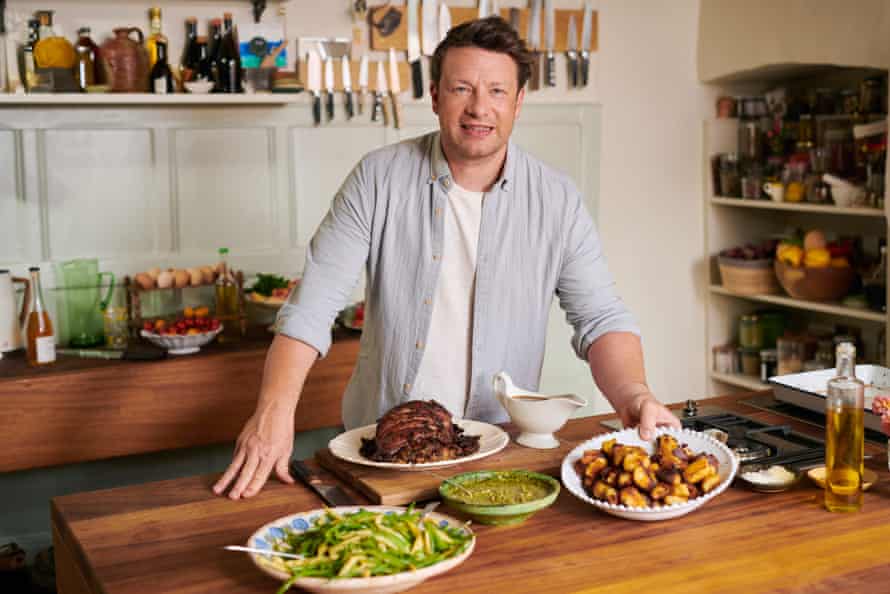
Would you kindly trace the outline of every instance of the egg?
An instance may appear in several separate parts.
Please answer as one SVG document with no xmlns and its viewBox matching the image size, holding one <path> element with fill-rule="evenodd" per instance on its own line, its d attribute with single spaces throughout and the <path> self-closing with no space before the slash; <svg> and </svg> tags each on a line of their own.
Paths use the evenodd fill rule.
<svg viewBox="0 0 890 594">
<path fill-rule="evenodd" d="M 149 276 L 156 282 L 162 270 L 158 267 L 154 267 L 150 269 L 145 273 Z"/>
<path fill-rule="evenodd" d="M 146 290 L 150 290 L 155 288 L 155 280 L 151 276 L 146 273 L 139 273 L 134 276 L 135 283 L 139 285 L 141 289 Z"/>
<path fill-rule="evenodd" d="M 174 271 L 174 284 L 175 288 L 182 288 L 188 286 L 190 279 L 188 271 L 182 269 L 178 269 Z"/>
<path fill-rule="evenodd" d="M 203 282 L 203 274 L 200 268 L 189 268 L 187 271 L 189 275 L 189 281 L 191 286 L 200 286 Z"/>
<path fill-rule="evenodd" d="M 159 273 L 157 280 L 157 286 L 160 288 L 172 288 L 174 281 L 174 276 L 172 271 L 168 270 Z"/>
<path fill-rule="evenodd" d="M 203 278 L 203 282 L 206 284 L 212 284 L 215 278 L 215 273 L 212 266 L 202 266 L 201 270 Z"/>
</svg>

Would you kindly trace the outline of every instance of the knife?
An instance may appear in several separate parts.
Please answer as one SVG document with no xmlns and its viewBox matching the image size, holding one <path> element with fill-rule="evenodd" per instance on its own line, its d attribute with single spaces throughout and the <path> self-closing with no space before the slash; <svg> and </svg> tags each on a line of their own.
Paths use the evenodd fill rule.
<svg viewBox="0 0 890 594">
<path fill-rule="evenodd" d="M 408 0 L 407 8 L 408 44 L 407 50 L 408 58 L 411 68 L 411 75 L 413 90 L 413 98 L 418 99 L 423 98 L 423 83 L 419 24 L 418 20 L 419 14 L 419 0 Z"/>
<path fill-rule="evenodd" d="M 151 361 L 163 359 L 167 357 L 167 351 L 159 349 L 137 349 L 137 348 L 121 350 L 89 349 L 79 349 L 57 348 L 56 353 L 60 355 L 72 356 L 82 358 L 113 360 Z"/>
<path fill-rule="evenodd" d="M 312 105 L 313 121 L 316 126 L 320 125 L 321 121 L 321 65 L 320 56 L 315 52 L 310 51 L 307 55 L 308 83 L 308 87 L 313 96 Z"/>
<path fill-rule="evenodd" d="M 301 461 L 294 459 L 290 463 L 290 472 L 293 477 L 299 479 L 309 487 L 330 507 L 354 505 L 358 502 L 337 485 L 328 485 L 323 483 L 322 479 Z"/>
<path fill-rule="evenodd" d="M 440 42 L 445 39 L 452 26 L 451 15 L 449 7 L 443 3 L 440 7 L 438 25 L 438 41 Z"/>
<path fill-rule="evenodd" d="M 347 119 L 351 119 L 354 115 L 353 98 L 351 80 L 351 66 L 349 56 L 345 55 L 341 57 L 341 71 L 342 85 L 344 90 L 345 98 L 344 105 Z"/>
<path fill-rule="evenodd" d="M 401 91 L 398 64 L 394 48 L 390 48 L 389 53 L 389 94 L 392 106 L 392 113 L 393 127 L 399 130 L 401 122 L 401 108 L 399 103 L 398 96 Z"/>
<path fill-rule="evenodd" d="M 529 47 L 533 54 L 529 82 L 529 90 L 540 90 L 540 37 L 541 23 L 540 19 L 541 5 L 541 0 L 532 0 L 531 10 L 531 14 L 529 19 L 527 39 Z"/>
<path fill-rule="evenodd" d="M 592 32 L 592 5 L 590 1 L 586 2 L 582 19 L 582 33 L 580 53 L 580 84 L 585 87 L 588 85 L 590 48 Z"/>
<path fill-rule="evenodd" d="M 520 9 L 512 6 L 509 10 L 509 21 L 512 28 L 519 34 L 520 22 Z"/>
<path fill-rule="evenodd" d="M 364 96 L 368 87 L 368 58 L 366 54 L 361 57 L 359 69 L 359 83 L 357 103 L 359 115 L 363 114 L 364 108 Z"/>
<path fill-rule="evenodd" d="M 574 15 L 571 15 L 569 20 L 568 29 L 568 39 L 566 55 L 567 61 L 569 84 L 572 89 L 578 87 L 578 63 L 577 40 L 577 33 Z"/>
<path fill-rule="evenodd" d="M 488 0 L 479 0 L 478 9 L 478 18 L 480 19 L 485 18 L 490 15 L 490 6 Z"/>
<path fill-rule="evenodd" d="M 387 90 L 386 79 L 382 62 L 377 62 L 376 88 L 374 94 L 374 101 L 371 119 L 373 121 L 377 121 L 378 117 L 382 116 L 384 126 L 388 126 L 388 114 L 385 102 L 385 97 Z"/>
<path fill-rule="evenodd" d="M 328 55 L 325 59 L 324 68 L 324 72 L 326 96 L 326 112 L 327 120 L 330 121 L 334 119 L 334 69 L 332 56 Z"/>
<path fill-rule="evenodd" d="M 545 45 L 546 51 L 545 74 L 545 78 L 547 86 L 556 87 L 555 55 L 554 56 L 555 36 L 555 16 L 553 4 L 553 0 L 544 0 L 545 24 Z"/>
<path fill-rule="evenodd" d="M 423 55 L 430 56 L 434 54 L 437 44 L 437 31 L 439 12 L 437 0 L 423 0 L 421 7 L 421 31 L 422 51 Z"/>
</svg>

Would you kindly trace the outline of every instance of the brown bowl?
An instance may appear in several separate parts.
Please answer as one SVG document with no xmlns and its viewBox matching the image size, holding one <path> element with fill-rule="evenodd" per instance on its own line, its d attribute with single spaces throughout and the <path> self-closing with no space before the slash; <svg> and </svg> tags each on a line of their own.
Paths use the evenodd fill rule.
<svg viewBox="0 0 890 594">
<path fill-rule="evenodd" d="M 806 267 L 793 267 L 786 265 L 783 261 L 776 260 L 774 265 L 777 278 L 784 289 L 790 296 L 799 299 L 818 301 L 837 301 L 846 296 L 854 279 L 854 272 L 851 266 L 839 267 L 810 268 Z"/>
</svg>

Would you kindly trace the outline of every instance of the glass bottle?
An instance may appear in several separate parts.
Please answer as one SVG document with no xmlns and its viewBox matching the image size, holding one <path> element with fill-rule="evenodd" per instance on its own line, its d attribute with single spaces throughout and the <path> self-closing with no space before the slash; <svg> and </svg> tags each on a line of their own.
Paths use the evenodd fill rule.
<svg viewBox="0 0 890 594">
<path fill-rule="evenodd" d="M 76 56 L 73 45 L 66 39 L 57 35 L 53 29 L 53 10 L 43 10 L 37 12 L 40 25 L 39 38 L 34 45 L 33 50 L 34 63 L 36 68 L 56 68 L 71 69 L 75 66 Z"/>
<path fill-rule="evenodd" d="M 150 21 L 149 34 L 146 38 L 145 42 L 145 46 L 149 56 L 149 68 L 153 67 L 158 58 L 157 46 L 158 42 L 162 42 L 167 43 L 167 39 L 161 31 L 162 24 L 161 17 L 161 9 L 158 7 L 152 7 L 149 11 L 149 17 Z"/>
<path fill-rule="evenodd" d="M 180 77 L 183 82 L 187 82 L 193 80 L 199 64 L 197 25 L 197 19 L 193 17 L 186 18 L 186 34 L 181 62 L 180 63 Z"/>
<path fill-rule="evenodd" d="M 76 71 L 76 77 L 79 85 L 82 91 L 86 91 L 87 87 L 96 84 L 96 67 L 98 60 L 98 48 L 90 37 L 91 31 L 90 27 L 81 27 L 78 31 L 78 39 L 75 45 L 75 50 L 77 58 Z"/>
<path fill-rule="evenodd" d="M 31 278 L 32 297 L 30 309 L 26 325 L 27 355 L 28 363 L 32 366 L 39 366 L 51 364 L 56 361 L 55 342 L 53 327 L 49 314 L 46 310 L 42 296 L 39 273 L 39 267 L 31 267 L 29 270 Z"/>
<path fill-rule="evenodd" d="M 219 82 L 218 65 L 222 44 L 222 19 L 216 18 L 211 20 L 209 27 L 209 39 L 208 50 L 210 66 L 212 74 L 212 79 L 215 84 L 213 92 L 217 92 Z"/>
<path fill-rule="evenodd" d="M 855 377 L 856 348 L 851 342 L 844 342 L 838 345 L 836 352 L 836 376 L 828 381 L 826 403 L 826 472 L 825 505 L 828 510 L 841 512 L 858 511 L 862 505 L 862 475 L 864 467 L 864 383 Z"/>
<path fill-rule="evenodd" d="M 151 70 L 149 79 L 150 83 L 150 89 L 153 93 L 160 94 L 170 94 L 174 93 L 174 88 L 172 72 L 167 61 L 167 45 L 165 41 L 156 41 L 157 60 Z"/>
<path fill-rule="evenodd" d="M 218 73 L 217 92 L 230 93 L 243 93 L 242 82 L 242 72 L 237 41 L 237 33 L 234 28 L 231 13 L 225 13 L 222 39 L 220 43 L 219 57 L 216 64 Z"/>
<path fill-rule="evenodd" d="M 124 290 L 117 288 L 113 288 L 111 298 L 107 306 L 103 311 L 103 319 L 104 333 L 106 341 L 106 347 L 114 349 L 122 349 L 126 348 L 128 341 L 128 315 Z"/>
<path fill-rule="evenodd" d="M 240 336 L 240 313 L 238 287 L 227 261 L 229 248 L 219 248 L 219 254 L 220 262 L 218 266 L 219 274 L 215 282 L 215 295 L 216 317 L 223 326 L 223 331 L 219 338 L 220 342 L 229 342 L 237 340 Z"/>
<path fill-rule="evenodd" d="M 40 24 L 37 19 L 29 19 L 28 24 L 28 38 L 23 47 L 22 53 L 23 65 L 23 78 L 26 91 L 30 91 L 37 84 L 36 75 L 36 67 L 34 59 L 34 47 L 39 39 L 39 28 Z"/>
<path fill-rule="evenodd" d="M 197 68 L 193 75 L 192 80 L 199 81 L 213 81 L 213 76 L 208 48 L 207 38 L 203 36 L 199 36 L 196 43 L 197 51 Z"/>
</svg>

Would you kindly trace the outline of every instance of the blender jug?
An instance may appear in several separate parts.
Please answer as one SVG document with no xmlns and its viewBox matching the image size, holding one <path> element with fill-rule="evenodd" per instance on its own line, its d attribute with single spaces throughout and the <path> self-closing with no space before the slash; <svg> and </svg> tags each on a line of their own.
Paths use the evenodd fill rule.
<svg viewBox="0 0 890 594">
<path fill-rule="evenodd" d="M 108 305 L 114 286 L 114 275 L 109 272 L 98 273 L 98 259 L 78 259 L 57 264 L 57 277 L 62 299 L 60 310 L 60 342 L 67 342 L 72 347 L 91 347 L 104 343 L 104 332 L 103 311 Z M 103 275 L 110 278 L 107 292 L 100 302 L 100 292 Z"/>
</svg>

